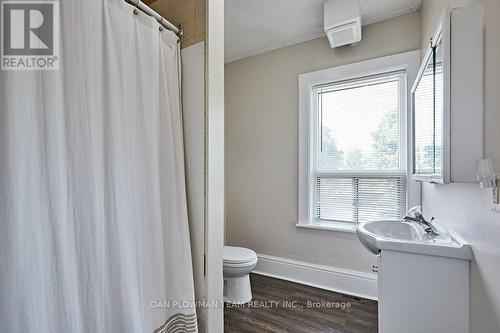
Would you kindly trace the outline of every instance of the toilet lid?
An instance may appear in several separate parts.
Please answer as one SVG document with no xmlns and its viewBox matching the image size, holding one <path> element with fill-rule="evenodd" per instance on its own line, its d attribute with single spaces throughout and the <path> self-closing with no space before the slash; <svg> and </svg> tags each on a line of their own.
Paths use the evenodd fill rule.
<svg viewBox="0 0 500 333">
<path fill-rule="evenodd" d="M 240 247 L 224 246 L 222 253 L 223 261 L 225 263 L 243 263 L 252 262 L 256 261 L 257 257 L 256 253 L 249 249 Z"/>
</svg>

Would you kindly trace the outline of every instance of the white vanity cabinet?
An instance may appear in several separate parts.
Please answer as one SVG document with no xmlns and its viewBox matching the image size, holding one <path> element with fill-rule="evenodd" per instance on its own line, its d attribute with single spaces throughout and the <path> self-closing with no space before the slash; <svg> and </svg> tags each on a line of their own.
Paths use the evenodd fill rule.
<svg viewBox="0 0 500 333">
<path fill-rule="evenodd" d="M 470 271 L 471 247 L 455 232 L 434 221 L 432 225 L 433 233 L 428 232 L 419 221 L 381 221 L 366 221 L 359 224 L 356 231 L 358 237 L 367 250 L 378 255 L 378 262 L 374 270 L 378 275 L 378 313 L 380 333 L 469 333 Z"/>
<path fill-rule="evenodd" d="M 469 333 L 469 270 L 470 262 L 468 258 L 456 258 L 386 250 L 382 250 L 378 256 L 379 333 Z"/>
<path fill-rule="evenodd" d="M 469 6 L 445 10 L 439 25 L 423 59 L 422 65 L 412 90 L 412 123 L 413 179 L 440 183 L 461 182 L 476 182 L 476 162 L 483 158 L 483 59 L 484 9 L 482 3 L 475 3 Z"/>
<path fill-rule="evenodd" d="M 432 223 L 433 233 L 428 232 L 419 221 L 380 221 L 362 221 L 358 226 L 356 232 L 360 241 L 367 250 L 378 255 L 377 264 L 373 271 L 378 273 L 378 313 L 380 333 L 469 333 L 470 272 L 471 248 L 458 234 L 436 222 Z"/>
</svg>

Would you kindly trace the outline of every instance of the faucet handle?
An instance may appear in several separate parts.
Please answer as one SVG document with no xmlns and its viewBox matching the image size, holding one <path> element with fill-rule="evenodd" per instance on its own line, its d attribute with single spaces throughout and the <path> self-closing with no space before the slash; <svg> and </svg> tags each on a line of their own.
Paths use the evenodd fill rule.
<svg viewBox="0 0 500 333">
<path fill-rule="evenodd" d="M 408 214 L 411 216 L 415 217 L 421 215 L 422 215 L 421 206 L 414 206 L 408 210 Z"/>
</svg>

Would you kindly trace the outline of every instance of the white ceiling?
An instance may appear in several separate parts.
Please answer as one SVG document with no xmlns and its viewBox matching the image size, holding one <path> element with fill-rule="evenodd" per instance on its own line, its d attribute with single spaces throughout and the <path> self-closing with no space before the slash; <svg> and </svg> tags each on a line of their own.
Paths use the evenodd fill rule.
<svg viewBox="0 0 500 333">
<path fill-rule="evenodd" d="M 225 63 L 230 62 L 250 56 L 320 37 L 324 35 L 323 24 L 323 0 L 225 0 Z M 420 7 L 422 0 L 361 0 L 361 6 L 363 18 L 363 26 L 416 10 Z"/>
</svg>

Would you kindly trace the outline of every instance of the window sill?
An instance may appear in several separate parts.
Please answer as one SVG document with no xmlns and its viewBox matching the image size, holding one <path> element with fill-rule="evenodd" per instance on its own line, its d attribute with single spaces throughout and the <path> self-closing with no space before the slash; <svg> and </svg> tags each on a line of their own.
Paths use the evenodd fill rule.
<svg viewBox="0 0 500 333">
<path fill-rule="evenodd" d="M 357 224 L 352 223 L 338 222 L 330 222 L 328 223 L 308 223 L 310 224 L 302 223 L 297 223 L 295 227 L 309 229 L 323 230 L 340 232 L 351 233 L 356 233 Z"/>
</svg>

